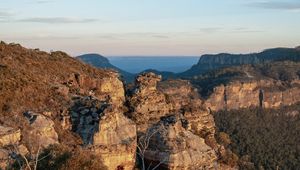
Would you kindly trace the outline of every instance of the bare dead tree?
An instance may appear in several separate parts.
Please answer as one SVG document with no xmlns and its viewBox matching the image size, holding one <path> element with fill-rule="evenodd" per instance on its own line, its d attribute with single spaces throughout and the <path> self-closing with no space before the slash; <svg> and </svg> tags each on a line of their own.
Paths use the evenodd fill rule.
<svg viewBox="0 0 300 170">
<path fill-rule="evenodd" d="M 150 139 L 158 132 L 158 129 L 154 129 L 154 130 L 149 129 L 144 135 L 140 136 L 139 140 L 138 138 L 137 151 L 137 155 L 140 157 L 142 166 L 141 170 L 146 170 L 145 161 L 145 154 L 148 148 L 150 143 Z M 160 165 L 166 161 L 166 157 L 164 160 L 159 162 L 156 166 L 151 169 L 152 170 L 153 170 L 157 169 Z M 150 164 L 147 168 L 147 170 L 150 170 L 152 163 L 150 163 Z"/>
<path fill-rule="evenodd" d="M 39 143 L 35 144 L 37 145 L 37 151 L 35 152 L 23 153 L 19 150 L 18 143 L 13 142 L 12 138 L 11 140 L 10 138 L 10 142 L 9 146 L 11 146 L 9 150 L 10 155 L 15 155 L 13 158 L 18 164 L 21 170 L 22 169 L 37 170 L 38 163 L 42 160 L 51 155 L 49 154 L 44 156 L 41 158 L 39 158 L 41 149 L 42 149 L 41 145 Z M 33 143 L 29 143 L 32 151 L 33 149 Z M 38 137 L 37 136 L 33 136 L 36 138 Z M 24 161 L 24 164 L 21 162 Z M 35 140 L 38 141 L 37 139 Z M 20 159 L 21 157 L 21 161 Z"/>
</svg>

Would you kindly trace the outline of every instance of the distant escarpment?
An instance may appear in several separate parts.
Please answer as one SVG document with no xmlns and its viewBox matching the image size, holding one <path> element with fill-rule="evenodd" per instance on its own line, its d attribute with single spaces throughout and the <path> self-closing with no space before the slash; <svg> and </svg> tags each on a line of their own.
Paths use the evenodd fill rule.
<svg viewBox="0 0 300 170">
<path fill-rule="evenodd" d="M 300 63 L 291 61 L 279 61 L 271 63 L 252 65 L 248 65 L 226 68 L 207 73 L 191 79 L 192 84 L 197 87 L 202 97 L 205 98 L 205 106 L 213 111 L 228 109 L 236 109 L 252 107 L 271 108 L 275 108 L 292 105 L 300 102 L 299 93 L 300 95 Z"/>
<path fill-rule="evenodd" d="M 206 55 L 201 56 L 198 63 L 190 68 L 190 69 L 184 72 L 179 74 L 179 76 L 183 77 L 187 77 L 196 76 L 200 74 L 205 73 L 209 71 L 227 67 L 242 65 L 249 64 L 259 64 L 271 62 L 276 61 L 300 61 L 300 52 L 299 47 L 297 48 L 277 48 L 264 50 L 264 51 L 259 53 L 241 54 L 232 54 L 224 53 L 213 55 L 206 54 Z"/>
</svg>

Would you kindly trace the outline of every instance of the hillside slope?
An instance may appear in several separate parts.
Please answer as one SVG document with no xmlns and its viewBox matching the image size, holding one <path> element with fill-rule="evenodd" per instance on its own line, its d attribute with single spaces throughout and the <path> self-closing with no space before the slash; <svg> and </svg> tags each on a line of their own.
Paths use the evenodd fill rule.
<svg viewBox="0 0 300 170">
<path fill-rule="evenodd" d="M 4 169 L 9 162 L 11 154 L 33 157 L 38 150 L 46 148 L 50 145 L 54 144 L 64 148 L 69 148 L 68 152 L 70 163 L 74 166 L 68 166 L 68 162 L 64 162 L 58 163 L 52 166 L 66 165 L 67 169 L 73 169 L 75 165 L 80 164 L 76 157 L 83 153 L 87 152 L 87 156 L 84 156 L 82 165 L 78 165 L 77 169 L 102 169 L 102 165 L 110 169 L 116 169 L 119 165 L 123 165 L 127 169 L 133 169 L 135 162 L 136 139 L 135 124 L 123 115 L 124 112 L 123 105 L 125 98 L 123 84 L 119 79 L 118 74 L 112 70 L 97 69 L 81 62 L 63 52 L 56 52 L 48 53 L 37 50 L 27 49 L 17 44 L 7 44 L 0 42 L 0 100 L 0 145 L 1 149 L 0 160 L 0 167 Z M 82 148 L 82 145 L 87 146 L 87 144 L 92 147 Z M 105 127 L 110 127 L 111 131 L 107 131 Z M 92 164 L 97 159 L 98 165 Z M 111 136 L 117 136 L 117 138 L 111 139 Z M 84 162 L 90 162 L 86 165 Z M 128 141 L 125 143 L 121 141 Z"/>
</svg>

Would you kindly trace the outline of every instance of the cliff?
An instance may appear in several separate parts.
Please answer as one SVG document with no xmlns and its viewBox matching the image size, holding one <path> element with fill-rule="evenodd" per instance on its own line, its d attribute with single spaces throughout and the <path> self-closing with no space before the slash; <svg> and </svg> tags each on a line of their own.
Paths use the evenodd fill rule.
<svg viewBox="0 0 300 170">
<path fill-rule="evenodd" d="M 250 81 L 246 82 L 240 81 L 236 81 L 225 85 L 221 85 L 214 88 L 213 92 L 205 102 L 206 107 L 207 107 L 213 111 L 216 111 L 226 109 L 237 109 L 253 107 L 270 108 L 278 108 L 284 106 L 289 106 L 298 103 L 300 100 L 300 82 L 298 81 L 293 82 L 290 84 L 285 85 L 284 82 L 272 80 L 259 80 L 255 81 Z"/>
<path fill-rule="evenodd" d="M 205 73 L 209 71 L 227 67 L 242 65 L 247 64 L 255 64 L 268 63 L 268 62 L 288 60 L 293 61 L 300 61 L 300 51 L 296 48 L 276 48 L 272 49 L 267 49 L 259 53 L 241 54 L 234 54 L 222 53 L 214 55 L 207 54 L 201 56 L 197 64 L 191 67 L 192 68 L 178 75 L 182 77 L 187 77 L 196 76 L 200 74 Z"/>
<path fill-rule="evenodd" d="M 193 79 L 191 79 L 192 83 L 198 88 L 201 95 L 205 100 L 205 106 L 213 111 L 228 109 L 236 109 L 252 107 L 271 108 L 276 108 L 284 106 L 289 106 L 298 103 L 300 100 L 299 96 L 300 88 L 299 82 L 300 64 L 299 62 L 285 61 L 280 61 L 264 64 L 252 65 L 248 65 L 226 68 L 210 72 Z"/>
</svg>

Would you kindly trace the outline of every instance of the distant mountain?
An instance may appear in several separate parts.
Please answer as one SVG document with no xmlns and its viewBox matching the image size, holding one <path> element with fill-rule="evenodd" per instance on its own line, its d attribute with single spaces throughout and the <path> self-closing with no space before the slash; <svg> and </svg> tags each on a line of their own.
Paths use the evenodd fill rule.
<svg viewBox="0 0 300 170">
<path fill-rule="evenodd" d="M 116 70 L 123 76 L 124 80 L 130 82 L 134 80 L 135 75 L 125 71 L 111 64 L 108 59 L 101 55 L 97 54 L 90 53 L 92 54 L 86 54 L 75 57 L 83 62 L 91 65 L 98 68 L 107 68 Z"/>
<path fill-rule="evenodd" d="M 178 75 L 182 77 L 186 77 L 198 75 L 212 70 L 233 66 L 236 66 L 246 64 L 253 64 L 266 63 L 274 61 L 281 61 L 285 60 L 296 61 L 300 61 L 300 47 L 295 47 L 297 48 L 280 48 L 268 49 L 263 51 L 259 53 L 241 54 L 234 54 L 222 53 L 214 55 L 204 55 L 200 57 L 199 62 L 190 69 L 182 73 L 178 74 Z"/>
</svg>

